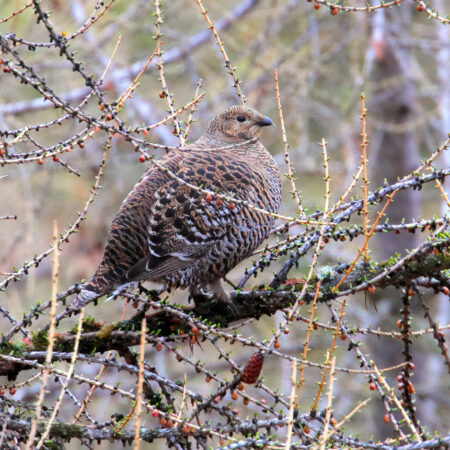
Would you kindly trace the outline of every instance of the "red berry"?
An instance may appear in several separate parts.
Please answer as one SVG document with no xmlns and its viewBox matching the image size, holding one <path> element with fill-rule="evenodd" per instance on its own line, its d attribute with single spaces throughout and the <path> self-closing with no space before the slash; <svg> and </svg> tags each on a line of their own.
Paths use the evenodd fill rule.
<svg viewBox="0 0 450 450">
<path fill-rule="evenodd" d="M 56 155 L 53 156 L 53 161 L 56 162 L 58 162 L 59 161 L 59 157 Z"/>
<path fill-rule="evenodd" d="M 442 286 L 442 292 L 443 294 L 448 296 L 450 293 L 450 291 L 448 287 L 444 286 L 443 288 Z"/>
<path fill-rule="evenodd" d="M 316 10 L 320 9 L 320 4 L 319 3 L 315 3 L 314 7 Z"/>
<path fill-rule="evenodd" d="M 370 383 L 369 388 L 371 391 L 374 391 L 375 389 L 376 388 L 374 383 L 372 383 L 374 382 Z"/>
<path fill-rule="evenodd" d="M 206 202 L 210 202 L 214 199 L 213 198 L 212 194 L 208 193 L 207 195 L 206 193 L 205 200 Z"/>
<path fill-rule="evenodd" d="M 16 392 L 16 388 L 14 387 L 10 387 L 9 390 L 10 395 L 14 395 Z"/>
<path fill-rule="evenodd" d="M 43 159 L 42 158 L 37 161 L 37 162 L 39 165 L 43 165 L 44 163 Z"/>
<path fill-rule="evenodd" d="M 374 293 L 376 288 L 374 287 L 376 286 L 370 285 L 367 289 L 368 292 L 370 293 Z"/>
<path fill-rule="evenodd" d="M 162 350 L 163 347 L 161 342 L 158 341 L 155 347 L 156 351 L 158 351 L 158 352 Z"/>
<path fill-rule="evenodd" d="M 112 120 L 112 115 L 108 113 L 105 118 L 107 122 L 108 121 Z"/>
<path fill-rule="evenodd" d="M 388 414 L 385 414 L 384 417 L 384 422 L 386 423 L 390 423 L 390 418 Z"/>
<path fill-rule="evenodd" d="M 159 411 L 155 410 L 152 412 L 152 415 L 153 417 L 157 417 L 159 413 L 157 412 Z"/>
<path fill-rule="evenodd" d="M 419 2 L 417 6 L 417 10 L 420 12 L 424 10 L 425 8 L 423 3 L 421 2 Z"/>
<path fill-rule="evenodd" d="M 4 66 L 3 68 L 3 72 L 7 73 L 10 72 L 10 68 L 8 66 Z"/>
<path fill-rule="evenodd" d="M 277 349 L 280 347 L 280 342 L 277 340 L 279 339 L 275 340 L 274 344 L 274 348 Z"/>
<path fill-rule="evenodd" d="M 338 9 L 332 6 L 331 8 L 330 6 L 330 11 L 331 15 L 336 15 L 338 13 Z"/>
<path fill-rule="evenodd" d="M 285 328 L 284 330 L 284 334 L 288 335 L 290 331 L 288 328 Z"/>
<path fill-rule="evenodd" d="M 144 163 L 146 159 L 145 155 L 141 155 L 139 158 L 139 161 L 142 163 Z"/>
<path fill-rule="evenodd" d="M 237 400 L 238 396 L 236 391 L 234 389 L 231 394 L 231 396 L 233 400 Z"/>
</svg>

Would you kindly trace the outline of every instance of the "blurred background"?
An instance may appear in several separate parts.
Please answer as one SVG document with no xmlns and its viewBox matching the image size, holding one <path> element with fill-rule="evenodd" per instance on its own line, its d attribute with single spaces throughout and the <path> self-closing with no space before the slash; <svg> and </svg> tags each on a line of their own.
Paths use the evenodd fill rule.
<svg viewBox="0 0 450 450">
<path fill-rule="evenodd" d="M 277 127 L 263 132 L 262 140 L 278 162 L 282 174 L 286 172 L 273 73 L 277 68 L 290 157 L 297 176 L 296 184 L 307 214 L 324 208 L 324 173 L 320 141 L 327 140 L 332 203 L 342 196 L 361 163 L 361 93 L 365 98 L 367 112 L 369 191 L 410 173 L 445 141 L 450 130 L 450 55 L 449 4 L 444 0 L 433 0 L 431 6 L 441 13 L 438 18 L 429 15 L 420 2 L 405 0 L 390 8 L 379 8 L 372 12 L 351 11 L 352 6 L 364 8 L 365 2 L 345 1 L 348 10 L 330 8 L 326 4 L 299 0 L 205 0 L 204 6 L 215 25 L 250 106 L 271 117 Z M 54 219 L 61 232 L 78 218 L 76 212 L 83 210 L 101 160 L 107 133 L 100 131 L 60 158 L 82 176 L 78 176 L 51 158 L 20 164 L 0 164 L 0 216 L 17 215 L 17 220 L 0 220 L 0 270 L 3 278 L 50 247 Z M 194 141 L 218 112 L 240 101 L 219 49 L 195 0 L 163 1 L 161 30 L 165 80 L 176 110 L 191 101 L 201 79 L 200 92 L 205 92 L 190 126 L 188 141 Z M 128 87 L 155 49 L 155 7 L 149 0 L 111 1 L 97 21 L 70 41 L 70 47 L 87 72 L 99 80 L 120 37 L 120 43 L 102 85 L 107 102 L 113 102 Z M 61 245 L 59 291 L 92 275 L 101 257 L 110 222 L 124 198 L 146 168 L 132 146 L 118 135 L 113 139 L 100 189 L 77 233 Z M 359 334 L 364 352 L 374 358 L 380 368 L 402 362 L 402 344 L 391 335 L 400 316 L 401 300 L 399 291 L 387 290 L 350 298 L 345 317 L 348 326 L 386 331 L 388 335 Z M 450 382 L 439 349 L 430 334 L 421 334 L 413 343 L 418 416 L 429 431 L 447 432 Z M 366 397 L 374 397 L 370 405 L 348 423 L 345 431 L 358 434 L 363 439 L 393 437 L 392 425 L 384 423 L 381 399 L 370 392 L 364 374 L 352 374 L 337 372 L 333 408 L 341 418 Z M 0 130 L 12 130 L 56 120 L 63 114 L 29 86 L 7 73 L 0 72 Z M 16 49 L 58 96 L 77 106 L 89 92 L 84 81 L 55 47 L 43 45 L 30 52 L 23 43 Z M 139 85 L 118 115 L 131 128 L 158 122 L 166 116 L 168 108 L 155 58 L 139 80 Z M 0 293 L 0 302 L 18 319 L 39 300 L 48 300 L 51 288 L 51 257 Z M 391 224 L 443 215 L 447 207 L 435 185 L 429 182 L 421 192 L 400 192 L 386 211 Z M 41 8 L 52 11 L 50 19 L 57 33 L 69 36 L 80 30 L 93 13 L 96 18 L 104 7 L 91 0 L 42 0 Z M 82 131 L 85 125 L 72 119 L 28 133 L 32 138 L 0 137 L 0 149 L 6 141 L 10 153 L 28 152 L 57 144 Z M 189 376 L 190 388 L 205 394 L 214 388 L 190 367 L 176 362 L 171 351 L 154 352 L 150 348 L 146 357 L 172 380 Z M 49 43 L 47 30 L 37 23 L 31 7 L 0 25 L 0 34 L 12 33 L 31 43 Z M 377 262 L 413 248 L 427 236 L 403 232 L 398 235 L 387 233 L 370 242 L 371 255 Z M 266 384 L 288 396 L 290 389 L 290 361 L 273 356 L 267 358 L 262 373 Z M 329 243 L 321 255 L 319 266 L 351 262 L 362 241 Z M 257 341 L 269 339 L 282 317 L 281 313 L 242 325 L 238 332 Z M 128 399 L 99 394 L 91 406 L 91 413 L 103 421 L 105 411 L 129 411 Z M 217 351 L 208 343 L 194 350 L 191 359 L 207 360 L 207 368 L 229 378 L 228 363 L 217 360 Z M 310 411 L 321 369 L 307 366 L 300 404 L 302 412 Z M 283 354 L 301 355 L 306 327 L 300 320 L 282 340 Z M 321 327 L 311 337 L 309 360 L 322 363 L 332 335 Z M 425 297 L 434 318 L 445 327 L 449 322 L 448 296 L 437 294 Z M 89 314 L 104 321 L 118 321 L 124 305 L 119 301 L 104 305 L 101 300 L 98 307 L 89 306 Z M 175 147 L 179 142 L 170 123 L 151 130 L 146 139 Z M 360 366 L 344 341 L 337 350 L 337 366 L 356 369 Z M 295 215 L 297 211 L 288 180 L 284 177 L 282 214 Z M 225 350 L 233 348 L 233 360 L 243 364 L 251 353 L 250 348 L 222 344 Z M 0 19 L 25 5 L 23 1 L 8 0 L 0 2 Z M 415 331 L 428 327 L 417 301 L 413 301 Z M 40 385 L 16 391 L 16 398 L 32 403 Z M 289 277 L 305 277 L 312 257 L 307 255 Z M 263 284 L 282 263 L 283 259 L 246 286 Z M 92 116 L 100 115 L 98 100 L 93 96 L 82 109 Z M 241 418 L 260 411 L 259 406 L 239 404 Z M 330 323 L 330 313 L 324 305 L 316 310 L 318 322 Z M 237 284 L 249 260 L 235 268 L 228 278 Z M 249 386 L 248 394 L 271 401 L 271 394 Z M 438 167 L 449 167 L 450 158 L 445 152 L 436 162 Z M 111 368 L 103 379 L 115 385 L 118 373 Z M 178 290 L 170 298 L 175 302 L 186 302 L 186 293 Z M 8 321 L 0 316 L 0 331 L 10 330 Z M 83 369 L 93 377 L 99 369 L 92 364 Z M 74 386 L 74 394 L 82 397 L 86 386 Z M 121 385 L 125 389 L 135 386 L 132 377 Z M 59 418 L 71 417 L 71 407 L 65 408 Z M 67 320 L 60 329 L 71 329 L 75 323 Z M 394 384 L 398 371 L 386 376 Z M 181 344 L 180 351 L 190 354 L 189 346 Z M 180 115 L 182 128 L 190 113 Z M 358 184 L 352 196 L 362 195 Z M 33 325 L 45 323 L 45 316 Z"/>
</svg>

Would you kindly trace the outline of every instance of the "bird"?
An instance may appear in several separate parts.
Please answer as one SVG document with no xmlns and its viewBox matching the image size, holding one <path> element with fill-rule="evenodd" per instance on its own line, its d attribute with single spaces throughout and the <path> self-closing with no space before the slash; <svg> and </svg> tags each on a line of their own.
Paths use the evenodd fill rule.
<svg viewBox="0 0 450 450">
<path fill-rule="evenodd" d="M 78 308 L 130 282 L 149 281 L 161 283 L 165 289 L 188 288 L 193 299 L 200 294 L 209 295 L 233 307 L 230 295 L 222 286 L 221 279 L 234 267 L 253 252 L 267 237 L 272 229 L 281 199 L 281 181 L 279 169 L 274 159 L 259 139 L 261 128 L 274 124 L 268 118 L 247 105 L 233 105 L 215 117 L 198 140 L 188 145 L 178 147 L 150 166 L 124 200 L 111 225 L 102 259 L 92 279 L 84 285 L 71 306 Z"/>
</svg>

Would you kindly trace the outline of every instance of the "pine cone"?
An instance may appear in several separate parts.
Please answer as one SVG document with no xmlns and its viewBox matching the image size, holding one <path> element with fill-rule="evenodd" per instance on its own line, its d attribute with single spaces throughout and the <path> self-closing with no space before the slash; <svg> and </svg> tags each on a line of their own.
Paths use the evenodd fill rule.
<svg viewBox="0 0 450 450">
<path fill-rule="evenodd" d="M 257 380 L 261 372 L 264 360 L 264 355 L 260 352 L 256 352 L 251 356 L 244 369 L 242 375 L 241 382 L 248 384 L 254 384 Z"/>
</svg>

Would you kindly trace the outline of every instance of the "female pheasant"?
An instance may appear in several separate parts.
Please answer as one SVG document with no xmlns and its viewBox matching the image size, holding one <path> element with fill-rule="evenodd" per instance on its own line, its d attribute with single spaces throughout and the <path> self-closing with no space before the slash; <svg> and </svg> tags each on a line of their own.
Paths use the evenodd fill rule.
<svg viewBox="0 0 450 450">
<path fill-rule="evenodd" d="M 273 227 L 273 216 L 254 210 L 253 206 L 271 213 L 279 211 L 281 192 L 280 174 L 275 161 L 258 139 L 261 128 L 272 124 L 271 120 L 248 106 L 232 106 L 212 120 L 203 135 L 194 143 L 170 152 L 156 165 L 152 165 L 127 196 L 112 223 L 103 258 L 92 279 L 84 286 L 73 304 L 77 308 L 129 281 L 148 280 L 163 283 L 166 288 L 189 288 L 192 295 L 198 295 L 202 289 L 208 290 L 221 300 L 230 304 L 229 294 L 221 286 L 221 278 L 260 245 Z M 237 200 L 231 201 L 220 198 L 217 193 Z"/>
</svg>

